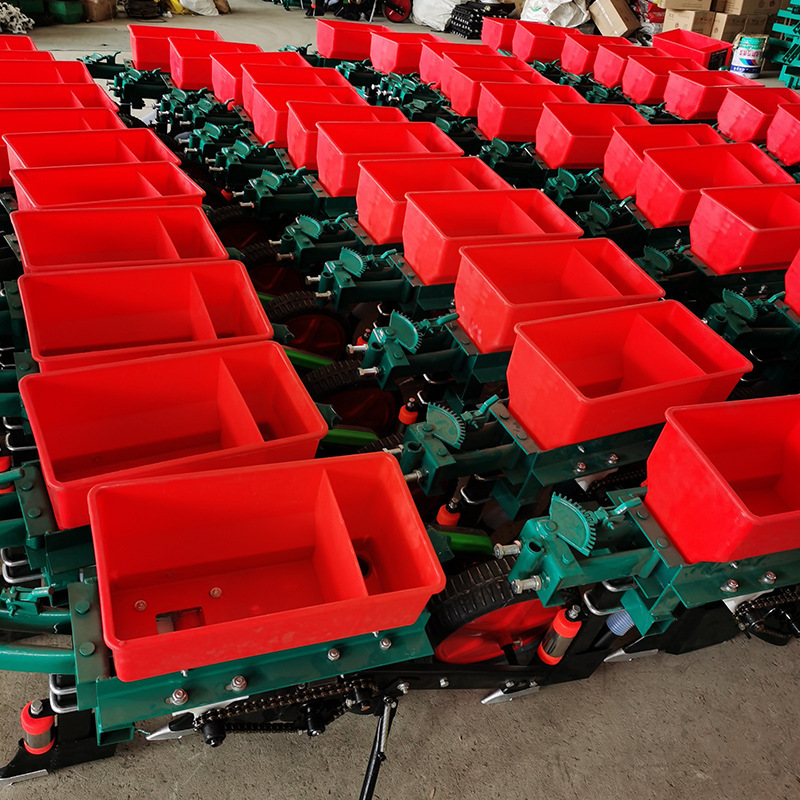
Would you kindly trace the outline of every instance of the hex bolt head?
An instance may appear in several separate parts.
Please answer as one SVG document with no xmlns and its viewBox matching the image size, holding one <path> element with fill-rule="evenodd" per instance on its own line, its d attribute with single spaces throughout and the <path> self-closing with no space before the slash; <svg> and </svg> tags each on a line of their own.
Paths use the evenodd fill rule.
<svg viewBox="0 0 800 800">
<path fill-rule="evenodd" d="M 440 678 L 439 683 L 440 688 L 448 688 L 450 684 L 449 680 L 445 677 L 441 677 L 443 678 Z"/>
<path fill-rule="evenodd" d="M 187 703 L 189 698 L 188 692 L 182 688 L 178 688 L 173 691 L 171 698 L 172 705 L 181 706 Z"/>
<path fill-rule="evenodd" d="M 338 661 L 341 655 L 339 650 L 335 648 L 330 648 L 327 654 L 328 660 L 333 661 Z"/>
<path fill-rule="evenodd" d="M 514 594 L 520 594 L 526 591 L 538 591 L 542 589 L 543 583 L 541 576 L 535 575 L 527 579 L 521 580 L 513 580 L 511 583 L 512 590 Z"/>
<path fill-rule="evenodd" d="M 219 599 L 222 595 L 222 589 L 218 587 L 213 587 L 209 592 L 210 597 L 214 599 Z"/>
<path fill-rule="evenodd" d="M 42 700 L 38 699 L 31 702 L 30 707 L 30 712 L 33 716 L 37 716 L 42 713 L 43 709 L 43 704 Z"/>
<path fill-rule="evenodd" d="M 139 600 L 134 603 L 134 609 L 138 612 L 144 612 L 147 608 L 147 602 L 143 600 Z"/>
<path fill-rule="evenodd" d="M 578 462 L 575 468 L 575 472 L 582 473 L 586 471 L 587 467 L 585 463 L 583 462 Z"/>
<path fill-rule="evenodd" d="M 509 689 L 514 688 L 515 684 L 516 683 L 512 680 L 506 680 L 504 685 L 506 689 Z"/>
<path fill-rule="evenodd" d="M 776 574 L 772 571 L 768 571 L 761 577 L 760 582 L 766 585 L 772 585 L 776 582 L 777 578 Z"/>
<path fill-rule="evenodd" d="M 397 690 L 403 695 L 407 694 L 410 688 L 410 684 L 408 682 L 404 681 L 397 685 Z"/>
<path fill-rule="evenodd" d="M 612 453 L 608 456 L 607 462 L 609 465 L 613 465 L 617 464 L 619 459 L 617 455 Z"/>
<path fill-rule="evenodd" d="M 737 581 L 729 578 L 721 588 L 723 592 L 733 593 L 737 592 L 739 588 L 739 585 Z"/>
<path fill-rule="evenodd" d="M 385 651 L 390 649 L 392 645 L 391 640 L 387 637 L 383 637 L 379 642 L 379 646 L 381 650 Z"/>
<path fill-rule="evenodd" d="M 235 691 L 244 691 L 247 687 L 247 681 L 243 675 L 237 675 L 232 678 L 231 683 L 231 688 Z"/>
</svg>

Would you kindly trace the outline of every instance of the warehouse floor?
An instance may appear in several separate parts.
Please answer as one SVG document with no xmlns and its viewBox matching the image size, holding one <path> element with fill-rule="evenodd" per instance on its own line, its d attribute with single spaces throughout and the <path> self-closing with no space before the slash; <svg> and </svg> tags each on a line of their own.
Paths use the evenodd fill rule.
<svg viewBox="0 0 800 800">
<path fill-rule="evenodd" d="M 536 798 L 601 800 L 710 798 L 731 800 L 800 798 L 800 739 L 796 733 L 800 709 L 798 644 L 781 649 L 742 639 L 709 650 L 680 657 L 665 656 L 603 667 L 590 681 L 548 688 L 539 695 L 497 706 L 481 706 L 481 693 L 419 693 L 403 698 L 376 796 L 385 800 L 487 800 L 491 798 Z M 348 717 L 336 723 L 325 736 L 311 740 L 304 736 L 231 736 L 220 749 L 212 750 L 197 739 L 149 744 L 141 737 L 120 749 L 116 759 L 76 768 L 4 790 L 12 800 L 81 796 L 117 800 L 142 797 L 214 800 L 261 798 L 356 798 L 374 731 L 372 719 Z M 297 10 L 289 11 L 260 0 L 233 0 L 235 14 L 217 18 L 179 17 L 165 24 L 217 29 L 227 41 L 253 41 L 267 49 L 314 41 L 314 23 Z M 53 50 L 59 58 L 73 58 L 89 52 L 129 51 L 125 18 L 104 23 L 56 26 L 33 32 L 38 48 Z M 7 672 L 0 687 L 0 758 L 13 755 L 19 733 L 19 708 L 46 690 L 43 678 Z"/>
</svg>

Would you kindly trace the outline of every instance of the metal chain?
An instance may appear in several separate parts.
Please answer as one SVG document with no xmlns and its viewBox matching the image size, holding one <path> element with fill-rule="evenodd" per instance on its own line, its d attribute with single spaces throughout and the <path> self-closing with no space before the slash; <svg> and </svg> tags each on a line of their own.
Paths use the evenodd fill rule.
<svg viewBox="0 0 800 800">
<path fill-rule="evenodd" d="M 197 731 L 209 722 L 230 720 L 241 715 L 274 710 L 311 702 L 333 699 L 338 697 L 342 698 L 341 708 L 335 710 L 335 720 L 345 711 L 344 696 L 349 692 L 360 689 L 372 693 L 377 692 L 377 687 L 373 681 L 367 678 L 358 678 L 346 681 L 326 684 L 303 688 L 298 687 L 293 690 L 267 697 L 242 700 L 223 707 L 211 709 L 195 718 L 193 726 Z M 226 730 L 233 732 L 284 732 L 299 729 L 291 723 L 236 723 L 232 725 L 226 724 Z"/>
<path fill-rule="evenodd" d="M 735 619 L 740 620 L 746 613 L 766 609 L 785 604 L 795 602 L 800 602 L 800 588 L 796 587 L 786 588 L 768 593 L 752 600 L 742 603 L 737 607 L 733 615 Z"/>
</svg>

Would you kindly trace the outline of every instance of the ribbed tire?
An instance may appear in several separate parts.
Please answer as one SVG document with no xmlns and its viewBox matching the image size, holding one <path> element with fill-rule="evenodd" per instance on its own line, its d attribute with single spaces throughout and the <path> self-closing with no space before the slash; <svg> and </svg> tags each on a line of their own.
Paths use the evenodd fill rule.
<svg viewBox="0 0 800 800">
<path fill-rule="evenodd" d="M 555 615 L 558 609 L 545 609 L 532 594 L 514 595 L 508 578 L 515 559 L 507 558 L 476 564 L 458 574 L 449 577 L 444 591 L 432 599 L 428 606 L 431 616 L 428 631 L 437 659 L 451 663 L 475 663 L 503 656 L 502 644 L 508 644 L 518 639 L 526 643 L 535 635 L 543 631 Z"/>
<path fill-rule="evenodd" d="M 315 401 L 332 405 L 342 419 L 341 426 L 372 429 L 379 437 L 387 436 L 397 428 L 400 403 L 399 392 L 381 389 L 372 375 L 363 376 L 359 374 L 360 361 L 341 361 L 309 372 L 303 378 L 307 390 Z"/>
<path fill-rule="evenodd" d="M 286 325 L 295 337 L 288 345 L 292 347 L 336 359 L 342 358 L 350 338 L 347 322 L 342 315 L 318 305 L 315 293 L 302 291 L 283 294 L 272 301 L 264 308 L 271 323 Z"/>
</svg>

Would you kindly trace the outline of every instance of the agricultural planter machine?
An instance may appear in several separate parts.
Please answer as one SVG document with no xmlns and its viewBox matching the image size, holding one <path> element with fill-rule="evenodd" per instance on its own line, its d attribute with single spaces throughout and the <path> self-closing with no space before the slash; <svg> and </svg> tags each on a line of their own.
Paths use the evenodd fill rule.
<svg viewBox="0 0 800 800">
<path fill-rule="evenodd" d="M 781 89 L 767 89 L 723 70 L 730 46 L 680 30 L 656 37 L 652 48 L 521 22 L 487 19 L 479 46 L 339 22 L 318 21 L 318 48 L 269 53 L 202 32 L 131 26 L 133 65 L 96 55 L 76 64 L 41 58 L 0 59 L 0 183 L 3 187 L 2 425 L 0 668 L 47 674 L 47 687 L 21 711 L 22 739 L 0 778 L 9 783 L 111 755 L 151 718 L 170 717 L 146 735 L 152 741 L 197 735 L 216 748 L 232 733 L 302 731 L 313 737 L 348 712 L 378 718 L 361 797 L 372 798 L 398 703 L 411 690 L 486 689 L 485 704 L 517 699 L 555 683 L 586 678 L 602 665 L 658 653 L 680 654 L 744 635 L 782 646 L 800 635 L 800 509 L 793 483 L 800 451 L 800 214 L 796 170 L 800 97 Z M 110 80 L 117 107 L 91 78 Z M 47 646 L 26 641 L 41 632 L 56 638 Z M 145 124 L 131 114 L 154 102 Z"/>
</svg>

